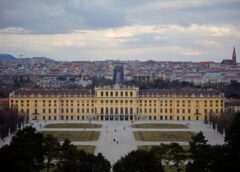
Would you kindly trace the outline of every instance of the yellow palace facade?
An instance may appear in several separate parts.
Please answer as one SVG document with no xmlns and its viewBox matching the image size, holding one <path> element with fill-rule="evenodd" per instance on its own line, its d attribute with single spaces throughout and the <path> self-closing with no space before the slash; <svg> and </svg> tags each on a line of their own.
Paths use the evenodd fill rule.
<svg viewBox="0 0 240 172">
<path fill-rule="evenodd" d="M 139 90 L 139 87 L 121 86 L 116 85 L 114 86 L 109 86 L 97 87 L 93 90 L 58 90 L 20 89 L 13 92 L 9 95 L 9 105 L 11 109 L 16 109 L 21 114 L 27 115 L 30 120 L 145 120 L 203 120 L 208 118 L 209 114 L 219 114 L 224 112 L 224 94 L 211 90 L 161 90 L 157 89 L 145 90 Z"/>
</svg>

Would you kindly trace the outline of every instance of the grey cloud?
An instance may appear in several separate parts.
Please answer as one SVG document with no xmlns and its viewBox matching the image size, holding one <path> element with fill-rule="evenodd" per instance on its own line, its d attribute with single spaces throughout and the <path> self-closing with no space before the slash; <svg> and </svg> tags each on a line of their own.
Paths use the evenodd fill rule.
<svg viewBox="0 0 240 172">
<path fill-rule="evenodd" d="M 216 2 L 209 1 L 209 3 L 200 3 L 196 5 L 190 5 L 182 6 L 181 8 L 177 8 L 177 6 L 174 8 L 154 7 L 153 5 L 150 7 L 144 5 L 134 7 L 133 9 L 129 8 L 127 12 L 128 16 L 128 24 L 135 23 L 141 24 L 142 23 L 151 25 L 152 24 L 172 24 L 179 25 L 188 26 L 194 23 L 197 24 L 212 24 L 212 25 L 216 24 L 220 25 L 225 24 L 235 25 L 239 25 L 239 21 L 238 19 L 240 15 L 240 2 L 232 2 L 224 1 L 220 3 L 215 1 Z"/>
<path fill-rule="evenodd" d="M 196 5 L 187 5 L 185 7 L 169 9 L 160 7 L 156 9 L 152 4 L 152 6 L 148 4 L 159 2 L 163 2 L 165 1 L 151 0 L 90 0 L 41 0 L 37 1 L 33 0 L 0 0 L 0 28 L 15 27 L 20 27 L 30 31 L 31 33 L 40 34 L 47 34 L 68 33 L 73 30 L 86 29 L 95 29 L 110 28 L 133 25 L 154 25 L 161 24 L 190 25 L 194 23 L 197 24 L 222 24 L 239 25 L 238 17 L 240 16 L 240 2 L 235 2 L 221 1 L 221 4 L 216 1 L 202 4 L 200 3 Z M 171 0 L 168 2 L 174 2 L 177 0 Z"/>
<path fill-rule="evenodd" d="M 99 29 L 109 27 L 117 27 L 123 25 L 124 17 L 124 13 L 122 13 L 120 9 L 107 6 L 103 4 L 93 3 L 87 6 L 81 3 L 77 6 L 74 0 L 68 1 L 63 0 L 57 1 L 53 1 L 43 0 L 39 1 L 27 0 L 23 1 L 19 0 L 13 0 L 9 2 L 5 1 L 1 2 L 0 12 L 0 28 L 13 27 L 21 27 L 31 31 L 33 33 L 45 33 L 68 33 L 73 30 L 80 29 Z"/>
</svg>

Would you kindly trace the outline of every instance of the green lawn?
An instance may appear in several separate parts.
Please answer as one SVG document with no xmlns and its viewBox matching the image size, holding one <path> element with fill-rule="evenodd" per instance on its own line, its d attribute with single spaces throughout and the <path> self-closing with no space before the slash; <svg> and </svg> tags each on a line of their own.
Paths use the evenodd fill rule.
<svg viewBox="0 0 240 172">
<path fill-rule="evenodd" d="M 159 145 L 138 145 L 138 149 L 145 150 L 146 151 L 150 151 L 152 147 L 157 146 Z M 190 146 L 188 145 L 181 145 L 182 148 L 186 151 L 188 151 L 190 148 Z"/>
<path fill-rule="evenodd" d="M 184 141 L 188 142 L 191 141 L 191 136 L 195 135 L 194 134 L 193 132 L 179 131 L 134 131 L 133 133 L 136 140 L 139 141 L 169 141 L 173 142 Z"/>
<path fill-rule="evenodd" d="M 100 133 L 99 131 L 44 131 L 40 133 L 43 133 L 44 135 L 51 134 L 56 137 L 60 140 L 62 141 L 63 140 L 66 138 L 67 138 L 71 141 L 93 141 L 98 140 Z"/>
<path fill-rule="evenodd" d="M 78 150 L 83 150 L 87 153 L 92 154 L 94 154 L 95 150 L 96 147 L 91 145 L 76 145 Z"/>
<path fill-rule="evenodd" d="M 143 124 L 134 124 L 130 126 L 133 128 L 156 128 L 169 129 L 174 128 L 172 129 L 179 128 L 188 128 L 188 126 L 183 124 L 179 124 L 163 123 L 147 123 Z"/>
<path fill-rule="evenodd" d="M 164 171 L 167 172 L 176 172 L 176 168 L 173 166 L 164 166 Z M 182 165 L 179 167 L 181 168 L 181 172 L 186 172 L 186 167 Z"/>
<path fill-rule="evenodd" d="M 97 124 L 81 123 L 58 123 L 56 124 L 48 124 L 44 127 L 47 128 L 101 128 L 102 126 L 101 124 Z"/>
</svg>

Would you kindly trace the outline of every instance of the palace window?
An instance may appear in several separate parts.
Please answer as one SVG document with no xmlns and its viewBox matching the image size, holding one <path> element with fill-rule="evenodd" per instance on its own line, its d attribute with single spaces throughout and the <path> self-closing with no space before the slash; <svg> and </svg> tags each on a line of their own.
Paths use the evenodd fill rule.
<svg viewBox="0 0 240 172">
<path fill-rule="evenodd" d="M 128 108 L 125 108 L 125 114 L 128 114 Z"/>
</svg>

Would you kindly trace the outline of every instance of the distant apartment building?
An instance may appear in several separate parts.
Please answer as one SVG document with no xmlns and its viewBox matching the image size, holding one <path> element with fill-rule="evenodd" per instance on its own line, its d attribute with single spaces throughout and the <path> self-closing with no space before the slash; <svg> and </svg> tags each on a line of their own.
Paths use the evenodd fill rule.
<svg viewBox="0 0 240 172">
<path fill-rule="evenodd" d="M 22 90 L 17 90 L 9 95 L 9 105 L 11 109 L 16 109 L 19 113 L 27 115 L 30 120 L 88 120 L 92 119 L 97 120 L 179 120 L 203 120 L 208 119 L 209 114 L 219 114 L 224 112 L 224 95 L 216 91 L 202 90 L 162 90 L 158 89 L 148 90 L 141 90 L 137 87 L 131 87 L 115 85 L 116 86 L 111 86 L 97 87 L 93 90 Z"/>
<path fill-rule="evenodd" d="M 160 78 L 161 77 L 157 77 L 155 74 L 152 74 L 148 75 L 134 75 L 132 76 L 132 80 L 137 82 L 144 83 L 152 83 L 156 80 Z"/>
</svg>

